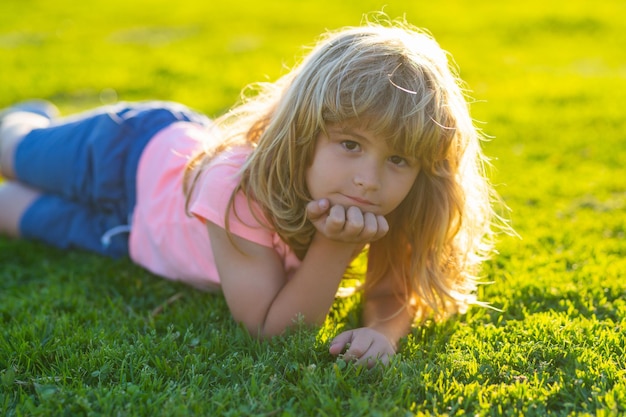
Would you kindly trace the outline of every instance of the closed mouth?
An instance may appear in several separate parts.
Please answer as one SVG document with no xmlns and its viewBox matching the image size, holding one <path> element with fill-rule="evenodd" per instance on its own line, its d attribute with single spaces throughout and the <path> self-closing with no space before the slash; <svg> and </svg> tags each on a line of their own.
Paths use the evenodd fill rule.
<svg viewBox="0 0 626 417">
<path fill-rule="evenodd" d="M 350 200 L 351 200 L 360 205 L 367 205 L 372 206 L 376 205 L 376 204 L 369 200 L 358 197 L 347 195 L 343 195 L 346 197 Z"/>
</svg>

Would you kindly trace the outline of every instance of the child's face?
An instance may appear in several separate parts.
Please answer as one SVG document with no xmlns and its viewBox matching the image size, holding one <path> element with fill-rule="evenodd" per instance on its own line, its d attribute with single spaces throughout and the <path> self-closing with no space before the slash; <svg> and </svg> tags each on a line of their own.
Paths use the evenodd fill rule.
<svg viewBox="0 0 626 417">
<path fill-rule="evenodd" d="M 318 138 L 312 163 L 306 174 L 307 185 L 312 198 L 316 200 L 327 198 L 332 205 L 340 205 L 345 207 L 356 206 L 364 212 L 370 212 L 374 214 L 387 215 L 401 203 L 411 188 L 419 171 L 419 167 L 413 158 L 398 154 L 389 148 L 385 140 L 376 136 L 371 132 L 356 125 L 344 123 L 329 124 L 327 129 L 328 135 L 321 133 Z"/>
</svg>

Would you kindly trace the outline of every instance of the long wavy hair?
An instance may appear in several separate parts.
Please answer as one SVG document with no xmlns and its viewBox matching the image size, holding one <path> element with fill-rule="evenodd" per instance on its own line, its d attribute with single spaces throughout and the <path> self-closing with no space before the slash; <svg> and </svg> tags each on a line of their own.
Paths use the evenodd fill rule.
<svg viewBox="0 0 626 417">
<path fill-rule="evenodd" d="M 419 163 L 420 171 L 409 193 L 400 205 L 386 217 L 391 228 L 385 237 L 369 245 L 366 287 L 374 285 L 386 276 L 402 281 L 394 286 L 405 290 L 397 295 L 413 305 L 420 317 L 433 312 L 439 317 L 464 310 L 468 304 L 477 302 L 475 296 L 478 268 L 490 251 L 494 214 L 492 203 L 495 195 L 485 175 L 486 160 L 480 148 L 481 135 L 471 119 L 463 84 L 446 53 L 429 34 L 404 22 L 378 18 L 375 22 L 327 33 L 295 68 L 275 82 L 255 84 L 242 97 L 241 102 L 215 121 L 222 139 L 206 149 L 190 164 L 188 173 L 196 165 L 206 166 L 214 155 L 229 147 L 241 145 L 251 146 L 253 150 L 242 169 L 240 182 L 233 194 L 242 192 L 262 209 L 268 227 L 276 231 L 300 258 L 304 256 L 315 232 L 314 226 L 307 220 L 305 207 L 311 199 L 304 176 L 313 159 L 317 139 L 329 123 L 348 121 L 367 122 L 367 128 L 402 154 L 414 157 Z M 186 190 L 188 197 L 196 184 L 193 178 Z"/>
</svg>

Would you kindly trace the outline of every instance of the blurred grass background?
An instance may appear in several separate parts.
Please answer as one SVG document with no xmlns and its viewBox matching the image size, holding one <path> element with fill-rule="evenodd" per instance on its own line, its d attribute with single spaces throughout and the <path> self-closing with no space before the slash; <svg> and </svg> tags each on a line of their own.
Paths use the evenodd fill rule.
<svg viewBox="0 0 626 417">
<path fill-rule="evenodd" d="M 502 236 L 498 244 L 499 255 L 485 267 L 485 280 L 495 283 L 481 288 L 479 296 L 503 311 L 472 309 L 467 315 L 443 324 L 429 323 L 408 336 L 398 362 L 380 373 L 363 373 L 327 356 L 325 340 L 342 327 L 356 325 L 359 297 L 338 301 L 326 326 L 318 334 L 302 330 L 267 345 L 258 345 L 230 321 L 224 300 L 160 280 L 124 261 L 114 262 L 79 252 L 64 253 L 32 243 L 0 240 L 0 410 L 9 415 L 218 415 L 616 415 L 626 413 L 625 352 L 626 286 L 625 282 L 626 140 L 626 3 L 620 0 L 555 2 L 547 1 L 353 1 L 307 0 L 250 2 L 97 0 L 89 2 L 4 0 L 0 5 L 0 108 L 30 97 L 50 98 L 66 114 L 117 100 L 159 99 L 179 101 L 214 116 L 233 105 L 242 87 L 251 82 L 275 79 L 295 63 L 322 31 L 361 23 L 364 13 L 381 10 L 429 30 L 454 57 L 474 99 L 471 111 L 489 139 L 484 149 L 492 159 L 494 184 L 512 210 L 509 216 L 521 238 Z"/>
</svg>

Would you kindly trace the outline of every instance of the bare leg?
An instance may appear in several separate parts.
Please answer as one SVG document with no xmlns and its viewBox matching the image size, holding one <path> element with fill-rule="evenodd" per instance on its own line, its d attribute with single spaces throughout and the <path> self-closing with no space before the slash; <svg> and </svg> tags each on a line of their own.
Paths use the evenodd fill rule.
<svg viewBox="0 0 626 417">
<path fill-rule="evenodd" d="M 12 237 L 20 237 L 19 226 L 22 216 L 26 210 L 40 195 L 37 191 L 16 182 L 5 182 L 0 184 L 0 234 Z"/>
<path fill-rule="evenodd" d="M 50 120 L 44 116 L 34 113 L 28 112 L 16 111 L 4 116 L 0 125 L 0 175 L 6 179 L 15 179 L 14 162 L 15 151 L 23 138 L 33 129 L 46 127 L 50 124 Z"/>
<path fill-rule="evenodd" d="M 47 117 L 31 112 L 16 111 L 4 116 L 0 125 L 0 175 L 5 178 L 5 182 L 0 182 L 0 234 L 15 237 L 20 237 L 19 224 L 23 214 L 26 210 L 41 194 L 37 191 L 17 182 L 7 181 L 15 179 L 14 164 L 15 151 L 20 142 L 31 130 L 48 126 L 51 122 Z"/>
</svg>

